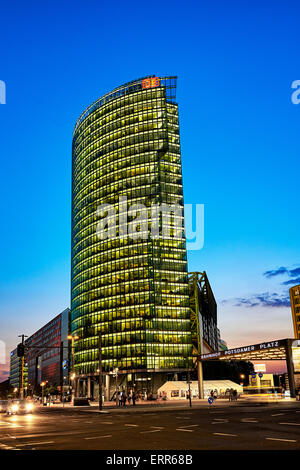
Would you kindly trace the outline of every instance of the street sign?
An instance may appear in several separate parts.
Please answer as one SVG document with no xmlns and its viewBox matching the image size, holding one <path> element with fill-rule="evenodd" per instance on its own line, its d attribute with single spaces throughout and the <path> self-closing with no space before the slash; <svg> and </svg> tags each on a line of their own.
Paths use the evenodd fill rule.
<svg viewBox="0 0 300 470">
<path fill-rule="evenodd" d="M 213 398 L 211 397 L 208 398 L 208 403 L 211 404 L 213 403 Z"/>
<path fill-rule="evenodd" d="M 254 371 L 252 374 L 252 378 L 256 378 L 256 373 Z"/>
<path fill-rule="evenodd" d="M 261 372 L 258 374 L 259 378 L 262 378 L 263 377 L 263 373 Z"/>
</svg>

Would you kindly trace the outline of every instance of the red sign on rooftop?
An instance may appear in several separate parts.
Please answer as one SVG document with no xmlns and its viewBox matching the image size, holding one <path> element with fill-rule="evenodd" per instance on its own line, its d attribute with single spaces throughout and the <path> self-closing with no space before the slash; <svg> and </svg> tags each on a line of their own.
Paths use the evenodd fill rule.
<svg viewBox="0 0 300 470">
<path fill-rule="evenodd" d="M 150 77 L 152 78 L 147 78 L 142 81 L 142 86 L 143 90 L 145 88 L 158 87 L 159 85 L 159 77 Z"/>
</svg>

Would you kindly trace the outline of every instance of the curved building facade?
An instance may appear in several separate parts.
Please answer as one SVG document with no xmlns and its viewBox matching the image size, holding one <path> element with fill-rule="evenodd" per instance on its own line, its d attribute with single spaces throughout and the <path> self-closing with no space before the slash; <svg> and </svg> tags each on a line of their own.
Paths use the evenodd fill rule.
<svg viewBox="0 0 300 470">
<path fill-rule="evenodd" d="M 124 232 L 136 218 L 130 210 L 134 204 L 144 205 L 148 217 L 154 205 L 178 205 L 183 208 L 183 195 L 178 110 L 176 99 L 176 77 L 160 77 L 150 76 L 130 82 L 113 90 L 88 107 L 77 121 L 73 136 L 72 159 L 72 230 L 71 327 L 72 335 L 79 338 L 75 340 L 74 363 L 76 375 L 88 376 L 97 372 L 99 361 L 99 331 L 101 335 L 103 372 L 108 373 L 117 367 L 120 373 L 141 374 L 145 372 L 158 372 L 179 371 L 192 367 L 192 347 L 190 323 L 186 246 L 184 235 L 180 237 L 174 228 L 175 218 L 180 218 L 179 226 L 184 227 L 183 213 L 169 219 L 169 234 L 161 236 L 161 218 L 156 214 L 147 226 L 140 224 L 138 235 L 130 236 Z M 106 211 L 107 223 L 114 221 L 115 232 L 105 239 L 96 232 L 104 213 L 98 210 L 105 203 L 115 211 L 115 216 Z M 160 236 L 153 236 L 151 229 L 155 220 L 158 224 Z"/>
</svg>

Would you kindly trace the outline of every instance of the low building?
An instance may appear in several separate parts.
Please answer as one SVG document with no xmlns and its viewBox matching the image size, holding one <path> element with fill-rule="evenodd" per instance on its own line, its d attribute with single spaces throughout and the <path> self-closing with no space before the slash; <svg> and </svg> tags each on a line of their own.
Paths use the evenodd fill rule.
<svg viewBox="0 0 300 470">
<path fill-rule="evenodd" d="M 249 387 L 261 388 L 268 387 L 274 387 L 274 379 L 273 374 L 269 374 L 261 373 L 262 377 L 261 378 L 257 373 L 255 377 L 249 376 Z"/>
<path fill-rule="evenodd" d="M 173 400 L 186 399 L 189 388 L 188 382 L 183 381 L 169 381 L 164 383 L 158 390 L 158 397 L 169 400 Z M 230 389 L 237 390 L 238 394 L 241 394 L 243 391 L 243 387 L 235 382 L 228 380 L 208 380 L 210 381 L 203 380 L 204 398 L 208 398 L 210 395 L 212 390 L 215 391 L 216 389 L 218 396 L 224 396 Z M 191 393 L 192 398 L 198 398 L 198 381 L 191 381 L 190 385 Z"/>
<path fill-rule="evenodd" d="M 259 374 L 256 374 L 255 377 L 251 375 L 249 377 L 249 386 L 245 387 L 244 388 L 244 393 L 249 394 L 266 393 L 272 391 L 276 391 L 274 390 L 279 388 L 274 386 L 274 378 L 273 374 L 268 374 L 263 373 Z"/>
</svg>

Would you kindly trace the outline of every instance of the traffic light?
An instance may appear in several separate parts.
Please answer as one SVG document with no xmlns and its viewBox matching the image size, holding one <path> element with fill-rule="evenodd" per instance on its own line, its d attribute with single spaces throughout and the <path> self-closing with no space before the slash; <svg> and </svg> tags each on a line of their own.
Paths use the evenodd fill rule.
<svg viewBox="0 0 300 470">
<path fill-rule="evenodd" d="M 24 344 L 20 343 L 19 345 L 18 343 L 17 350 L 17 356 L 20 357 L 24 357 L 25 353 L 25 348 Z"/>
</svg>

